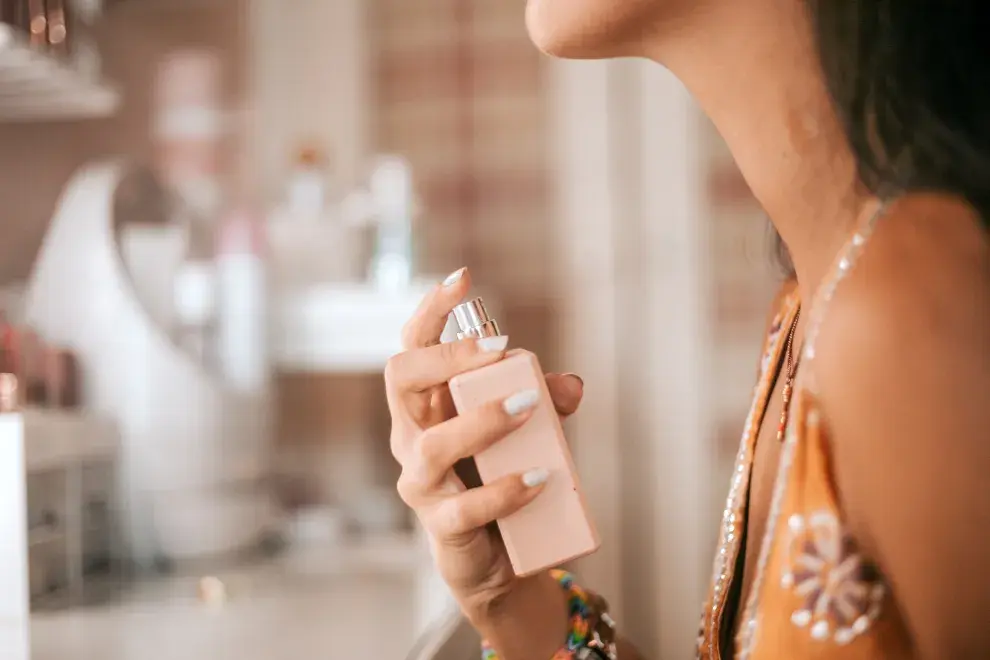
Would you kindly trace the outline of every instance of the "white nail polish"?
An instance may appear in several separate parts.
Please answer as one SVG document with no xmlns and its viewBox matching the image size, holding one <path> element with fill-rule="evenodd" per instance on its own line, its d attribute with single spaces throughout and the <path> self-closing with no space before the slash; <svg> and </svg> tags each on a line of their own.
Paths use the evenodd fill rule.
<svg viewBox="0 0 990 660">
<path fill-rule="evenodd" d="M 500 336 L 486 337 L 478 340 L 477 343 L 478 349 L 483 352 L 500 352 L 506 349 L 508 342 L 508 335 L 498 335 Z"/>
<path fill-rule="evenodd" d="M 539 391 L 534 389 L 519 392 L 505 399 L 503 403 L 503 409 L 511 416 L 515 416 L 523 413 L 535 407 L 539 401 L 540 397 Z"/>
<path fill-rule="evenodd" d="M 451 286 L 459 281 L 462 277 L 465 269 L 463 267 L 452 273 L 443 280 L 442 285 L 446 287 Z"/>
<path fill-rule="evenodd" d="M 525 472 L 522 476 L 522 482 L 526 487 L 531 488 L 544 484 L 548 480 L 549 472 L 546 468 L 535 468 Z"/>
</svg>

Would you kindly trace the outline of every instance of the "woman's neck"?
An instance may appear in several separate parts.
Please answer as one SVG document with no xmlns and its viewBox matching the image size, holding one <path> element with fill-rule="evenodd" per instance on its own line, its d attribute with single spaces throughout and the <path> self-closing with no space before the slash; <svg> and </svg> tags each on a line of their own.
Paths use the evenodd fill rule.
<svg viewBox="0 0 990 660">
<path fill-rule="evenodd" d="M 726 141 L 748 185 L 769 216 L 790 252 L 803 298 L 808 300 L 826 273 L 834 257 L 866 209 L 870 196 L 858 183 L 854 160 L 832 107 L 821 73 L 810 22 L 801 3 L 794 0 L 763 0 L 759 2 L 717 3 L 719 9 L 701 10 L 647 43 L 659 44 L 648 55 L 670 69 L 687 86 Z"/>
</svg>

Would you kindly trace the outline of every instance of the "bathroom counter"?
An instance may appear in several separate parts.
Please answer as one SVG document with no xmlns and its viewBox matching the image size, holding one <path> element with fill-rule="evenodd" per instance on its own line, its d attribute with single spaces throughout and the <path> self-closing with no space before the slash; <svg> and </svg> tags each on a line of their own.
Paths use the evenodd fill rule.
<svg viewBox="0 0 990 660">
<path fill-rule="evenodd" d="M 226 587 L 227 599 L 220 607 L 210 607 L 197 596 L 202 575 L 178 574 L 167 578 L 137 583 L 114 602 L 103 606 L 39 613 L 31 618 L 31 660 L 175 660 L 179 658 L 206 659 L 270 660 L 280 658 L 368 658 L 378 660 L 400 660 L 405 657 L 415 640 L 415 584 L 411 574 L 389 573 L 312 576 L 270 565 L 225 568 L 214 574 Z M 10 655 L 7 650 L 18 646 L 0 646 L 2 660 L 30 660 L 26 653 Z M 0 626 L 0 645 L 7 641 Z"/>
<path fill-rule="evenodd" d="M 21 413 L 0 413 L 0 586 L 0 649 L 15 649 L 6 658 L 26 658 L 28 616 L 35 598 L 81 602 L 91 591 L 91 576 L 86 569 L 91 562 L 119 556 L 111 505 L 119 440 L 115 424 L 102 417 L 83 412 L 28 409 Z"/>
</svg>

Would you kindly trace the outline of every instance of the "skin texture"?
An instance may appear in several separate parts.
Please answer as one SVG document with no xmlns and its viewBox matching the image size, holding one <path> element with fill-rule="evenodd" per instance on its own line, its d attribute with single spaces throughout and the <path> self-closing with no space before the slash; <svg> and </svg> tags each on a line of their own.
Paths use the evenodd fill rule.
<svg viewBox="0 0 990 660">
<path fill-rule="evenodd" d="M 990 629 L 984 623 L 990 604 L 990 568 L 983 558 L 990 514 L 990 491 L 984 484 L 990 464 L 990 253 L 987 236 L 964 203 L 943 195 L 911 195 L 899 201 L 883 220 L 855 270 L 842 284 L 821 330 L 815 366 L 823 410 L 830 428 L 832 461 L 839 498 L 856 541 L 882 568 L 910 631 L 917 657 L 928 659 L 990 657 Z M 855 163 L 831 106 L 819 68 L 812 31 L 802 0 L 529 0 L 526 21 L 535 45 L 549 54 L 567 58 L 646 57 L 672 70 L 693 94 L 727 142 L 745 178 L 790 250 L 801 300 L 811 301 L 834 257 L 852 231 L 877 205 L 855 176 Z M 559 644 L 566 626 L 559 590 L 544 577 L 515 582 L 507 573 L 497 542 L 484 527 L 452 533 L 437 521 L 438 502 L 453 496 L 407 485 L 399 490 L 437 540 L 437 562 L 471 621 L 492 641 L 503 660 L 547 660 Z M 410 326 L 406 346 L 437 382 L 429 388 L 408 388 L 408 358 L 399 359 L 387 376 L 393 415 L 393 450 L 408 474 L 419 474 L 423 433 L 448 418 L 441 374 L 454 375 L 439 353 L 424 353 L 439 334 L 438 320 L 454 305 L 456 290 L 435 295 Z M 778 391 L 773 394 L 757 446 L 747 537 L 762 537 L 779 448 L 771 441 L 780 407 Z M 491 488 L 487 514 L 514 510 L 540 493 L 509 483 Z M 477 446 L 481 420 L 447 436 L 449 442 Z M 742 589 L 745 600 L 756 551 L 748 546 Z M 623 642 L 621 660 L 644 658 Z M 796 342 L 803 342 L 804 322 L 797 327 Z M 475 358 L 468 356 L 457 367 L 464 371 Z"/>
</svg>

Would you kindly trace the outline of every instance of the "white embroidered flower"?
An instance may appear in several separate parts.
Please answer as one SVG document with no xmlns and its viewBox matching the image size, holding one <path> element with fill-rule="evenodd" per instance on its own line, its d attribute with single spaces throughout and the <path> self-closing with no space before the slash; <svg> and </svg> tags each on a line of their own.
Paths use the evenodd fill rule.
<svg viewBox="0 0 990 660">
<path fill-rule="evenodd" d="M 796 514 L 788 519 L 786 554 L 781 585 L 801 598 L 804 604 L 790 616 L 793 624 L 801 628 L 807 628 L 814 639 L 846 644 L 867 630 L 878 617 L 885 593 L 885 587 L 877 571 L 858 553 L 851 537 L 844 532 L 836 516 L 829 511 L 821 511 L 807 517 Z"/>
</svg>

